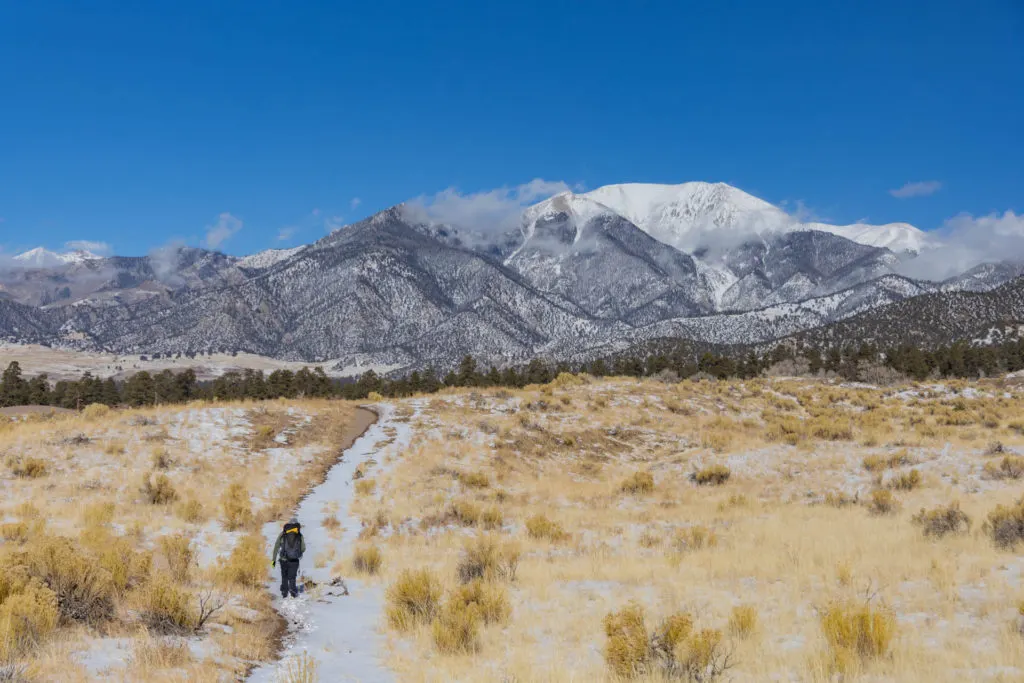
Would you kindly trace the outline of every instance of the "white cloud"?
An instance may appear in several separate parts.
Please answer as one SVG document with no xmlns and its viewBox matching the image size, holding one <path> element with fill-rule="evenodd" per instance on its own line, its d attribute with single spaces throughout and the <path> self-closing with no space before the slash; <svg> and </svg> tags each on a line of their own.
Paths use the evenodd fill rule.
<svg viewBox="0 0 1024 683">
<path fill-rule="evenodd" d="M 88 240 L 73 240 L 65 243 L 65 249 L 71 251 L 86 251 L 99 256 L 106 256 L 112 254 L 112 248 L 108 243 Z"/>
<path fill-rule="evenodd" d="M 178 273 L 181 250 L 186 246 L 183 240 L 174 239 L 163 245 L 149 251 L 150 263 L 158 280 L 173 286 L 182 285 L 183 281 Z"/>
<path fill-rule="evenodd" d="M 994 213 L 978 218 L 965 213 L 946 221 L 942 227 L 930 234 L 936 238 L 937 246 L 924 251 L 917 257 L 903 264 L 901 271 L 907 276 L 938 281 L 954 276 L 983 263 L 1005 261 L 1024 261 L 1024 215 L 1019 215 L 1009 210 L 1002 214 Z"/>
<path fill-rule="evenodd" d="M 942 185 L 941 181 L 931 180 L 930 181 L 908 182 L 901 187 L 896 189 L 889 190 L 889 194 L 899 199 L 927 196 L 934 194 L 941 189 Z"/>
<path fill-rule="evenodd" d="M 431 223 L 438 223 L 471 230 L 505 230 L 517 226 L 523 209 L 553 195 L 570 190 L 570 186 L 562 181 L 549 181 L 542 179 L 536 179 L 515 187 L 504 187 L 475 193 L 463 194 L 453 187 L 431 196 L 422 195 L 405 203 L 404 209 L 411 219 Z"/>
<path fill-rule="evenodd" d="M 207 232 L 205 240 L 205 245 L 211 249 L 217 249 L 227 240 L 243 228 L 243 222 L 228 212 L 223 212 L 218 217 L 217 223 L 207 227 Z"/>
<path fill-rule="evenodd" d="M 355 197 L 351 199 L 350 204 L 351 208 L 354 209 L 358 207 L 361 203 L 361 199 L 359 197 Z"/>
<path fill-rule="evenodd" d="M 289 240 L 293 237 L 297 230 L 296 226 L 287 226 L 282 228 L 278 231 L 277 240 L 280 241 L 285 241 Z"/>
</svg>

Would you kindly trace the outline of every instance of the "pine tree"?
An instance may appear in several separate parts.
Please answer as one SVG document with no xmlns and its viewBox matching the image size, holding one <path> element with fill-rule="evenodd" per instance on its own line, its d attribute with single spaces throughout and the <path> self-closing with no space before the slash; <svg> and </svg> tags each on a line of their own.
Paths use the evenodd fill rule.
<svg viewBox="0 0 1024 683">
<path fill-rule="evenodd" d="M 0 407 L 6 407 L 24 405 L 29 401 L 29 387 L 27 382 L 23 379 L 20 364 L 16 361 L 12 361 L 4 372 L 0 381 Z"/>
</svg>

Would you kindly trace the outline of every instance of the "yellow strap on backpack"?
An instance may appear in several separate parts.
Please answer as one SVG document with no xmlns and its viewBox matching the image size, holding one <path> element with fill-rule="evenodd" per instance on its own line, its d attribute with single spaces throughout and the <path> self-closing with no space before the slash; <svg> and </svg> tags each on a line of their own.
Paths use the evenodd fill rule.
<svg viewBox="0 0 1024 683">
<path fill-rule="evenodd" d="M 300 529 L 296 528 L 295 528 L 285 531 L 285 533 L 298 533 Z"/>
</svg>

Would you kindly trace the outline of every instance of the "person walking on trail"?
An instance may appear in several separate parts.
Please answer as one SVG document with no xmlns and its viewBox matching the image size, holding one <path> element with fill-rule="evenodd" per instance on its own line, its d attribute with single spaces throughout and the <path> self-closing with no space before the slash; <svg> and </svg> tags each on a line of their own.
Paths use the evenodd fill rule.
<svg viewBox="0 0 1024 683">
<path fill-rule="evenodd" d="M 280 589 L 282 598 L 287 598 L 289 594 L 293 598 L 298 598 L 298 588 L 296 582 L 300 560 L 305 551 L 305 543 L 301 531 L 301 526 L 294 516 L 284 526 L 282 531 L 278 537 L 274 547 L 272 565 L 280 561 L 282 578 Z"/>
</svg>

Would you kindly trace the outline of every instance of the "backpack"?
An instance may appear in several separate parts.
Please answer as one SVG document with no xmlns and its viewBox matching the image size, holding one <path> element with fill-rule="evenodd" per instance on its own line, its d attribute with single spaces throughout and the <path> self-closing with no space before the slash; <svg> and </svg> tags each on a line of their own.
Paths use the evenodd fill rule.
<svg viewBox="0 0 1024 683">
<path fill-rule="evenodd" d="M 282 560 L 293 561 L 298 561 L 302 555 L 302 538 L 300 530 L 300 525 L 294 524 L 289 524 L 284 527 L 282 543 L 280 554 Z"/>
</svg>

